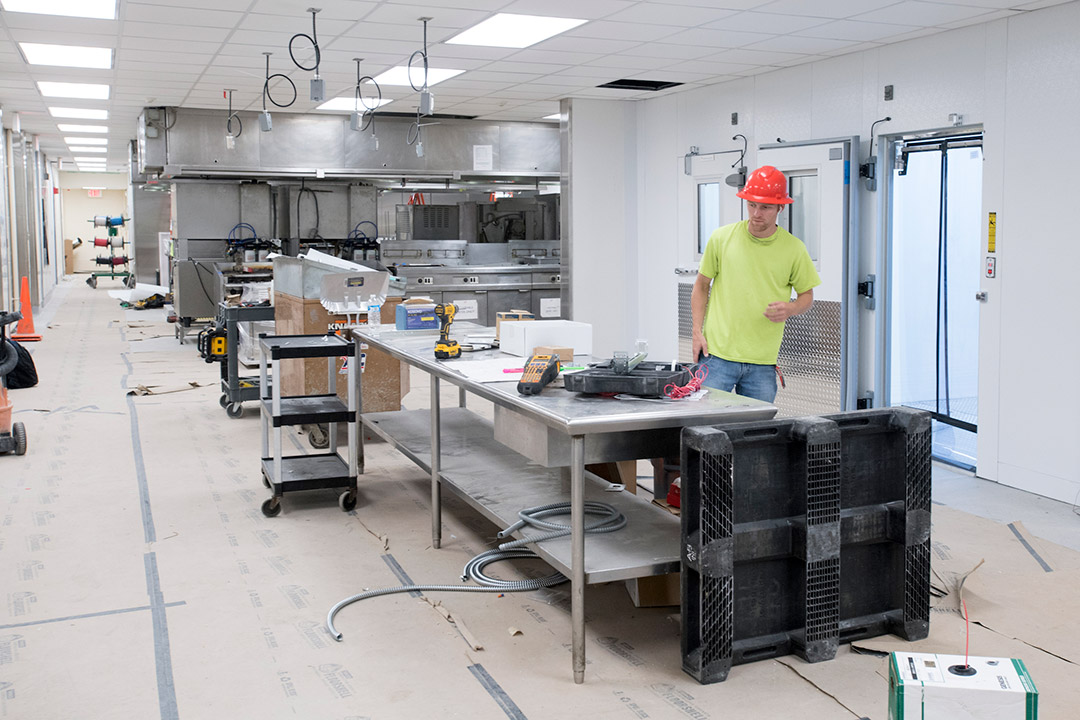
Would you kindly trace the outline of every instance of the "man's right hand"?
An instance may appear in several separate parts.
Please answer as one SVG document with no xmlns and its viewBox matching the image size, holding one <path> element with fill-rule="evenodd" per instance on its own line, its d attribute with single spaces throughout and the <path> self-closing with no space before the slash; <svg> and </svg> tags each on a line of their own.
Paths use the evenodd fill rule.
<svg viewBox="0 0 1080 720">
<path fill-rule="evenodd" d="M 701 361 L 704 356 L 708 355 L 708 350 L 707 343 L 702 332 L 694 332 L 692 340 L 692 362 L 696 363 Z"/>
</svg>

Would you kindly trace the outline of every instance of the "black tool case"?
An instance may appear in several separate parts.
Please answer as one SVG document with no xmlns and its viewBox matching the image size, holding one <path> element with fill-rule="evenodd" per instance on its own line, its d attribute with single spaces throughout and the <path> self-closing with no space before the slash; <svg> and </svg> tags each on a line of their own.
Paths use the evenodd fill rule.
<svg viewBox="0 0 1080 720">
<path fill-rule="evenodd" d="M 605 393 L 628 394 L 647 397 L 659 397 L 664 395 L 664 388 L 669 385 L 684 386 L 691 380 L 691 373 L 687 366 L 676 364 L 673 371 L 671 363 L 643 361 L 628 374 L 617 374 L 609 363 L 592 367 L 576 372 L 563 374 L 564 386 L 568 391 L 594 394 Z"/>
</svg>

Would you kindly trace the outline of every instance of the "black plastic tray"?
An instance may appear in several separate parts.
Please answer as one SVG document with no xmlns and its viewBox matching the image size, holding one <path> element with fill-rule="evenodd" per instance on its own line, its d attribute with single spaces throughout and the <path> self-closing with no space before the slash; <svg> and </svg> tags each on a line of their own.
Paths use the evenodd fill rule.
<svg viewBox="0 0 1080 720">
<path fill-rule="evenodd" d="M 563 374 L 564 386 L 569 391 L 595 394 L 602 393 L 619 393 L 650 397 L 664 396 L 664 387 L 670 384 L 678 386 L 686 385 L 691 380 L 691 371 L 685 366 L 677 363 L 674 371 L 669 363 L 643 361 L 628 374 L 624 375 L 616 374 L 610 366 L 591 367 L 577 372 Z"/>
</svg>

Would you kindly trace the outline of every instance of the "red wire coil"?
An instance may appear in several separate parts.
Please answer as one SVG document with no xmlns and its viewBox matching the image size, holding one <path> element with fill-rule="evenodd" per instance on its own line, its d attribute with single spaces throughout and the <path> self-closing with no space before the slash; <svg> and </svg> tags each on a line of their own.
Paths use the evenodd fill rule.
<svg viewBox="0 0 1080 720">
<path fill-rule="evenodd" d="M 708 373 L 708 369 L 703 365 L 698 365 L 692 372 L 691 380 L 684 386 L 678 386 L 673 383 L 666 385 L 664 389 L 665 395 L 672 399 L 681 399 L 691 395 L 699 390 L 707 377 Z"/>
</svg>

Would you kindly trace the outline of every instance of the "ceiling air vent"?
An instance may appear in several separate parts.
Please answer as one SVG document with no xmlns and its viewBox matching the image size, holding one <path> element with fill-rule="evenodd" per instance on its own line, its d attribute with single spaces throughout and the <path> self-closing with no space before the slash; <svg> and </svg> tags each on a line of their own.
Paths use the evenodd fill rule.
<svg viewBox="0 0 1080 720">
<path fill-rule="evenodd" d="M 603 88 L 645 91 L 658 91 L 681 85 L 681 82 L 674 82 L 647 80 L 630 79 L 622 79 L 599 85 L 598 87 Z"/>
</svg>

